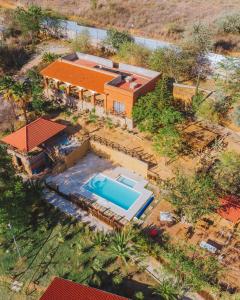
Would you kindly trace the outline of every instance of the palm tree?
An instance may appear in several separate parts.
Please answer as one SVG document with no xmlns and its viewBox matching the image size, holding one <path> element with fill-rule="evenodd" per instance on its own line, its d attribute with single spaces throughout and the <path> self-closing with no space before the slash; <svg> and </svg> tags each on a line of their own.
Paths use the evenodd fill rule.
<svg viewBox="0 0 240 300">
<path fill-rule="evenodd" d="M 133 237 L 132 231 L 128 231 L 124 230 L 126 231 L 116 232 L 114 235 L 111 241 L 111 246 L 110 244 L 109 251 L 110 253 L 114 258 L 119 259 L 126 265 L 128 264 L 129 259 L 130 259 L 136 254 L 134 245 L 131 241 Z"/>
<path fill-rule="evenodd" d="M 31 87 L 28 81 L 24 81 L 22 82 L 16 82 L 13 87 L 13 96 L 16 102 L 19 106 L 22 109 L 26 125 L 28 123 L 27 106 L 30 101 L 31 97 Z"/>
<path fill-rule="evenodd" d="M 15 103 L 13 95 L 14 95 L 13 88 L 13 87 L 15 84 L 15 80 L 10 76 L 4 76 L 0 81 L 0 93 L 4 94 L 3 95 L 4 100 L 5 100 L 10 104 L 12 112 L 12 113 L 13 114 L 15 121 L 17 117 L 15 109 Z M 11 125 L 12 127 L 13 132 L 14 130 L 14 120 Z"/>
<path fill-rule="evenodd" d="M 164 300 L 177 300 L 179 297 L 178 287 L 172 281 L 168 280 L 164 280 L 156 286 L 155 285 L 153 294 L 158 295 Z"/>
</svg>

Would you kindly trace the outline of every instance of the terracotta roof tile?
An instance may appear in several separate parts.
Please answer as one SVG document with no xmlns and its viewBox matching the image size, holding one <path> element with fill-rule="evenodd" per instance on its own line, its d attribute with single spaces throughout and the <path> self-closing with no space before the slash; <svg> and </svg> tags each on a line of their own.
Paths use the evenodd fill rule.
<svg viewBox="0 0 240 300">
<path fill-rule="evenodd" d="M 232 222 L 235 224 L 240 220 L 240 198 L 236 196 L 232 195 L 228 195 L 221 199 L 220 200 L 220 207 L 218 210 L 219 215 L 223 217 L 223 218 Z"/>
<path fill-rule="evenodd" d="M 75 283 L 71 281 L 56 277 L 53 281 L 40 299 L 41 300 L 127 300 L 127 298 L 123 297 L 113 294 L 102 291 L 95 288 L 89 287 L 85 285 Z"/>
<path fill-rule="evenodd" d="M 31 151 L 34 148 L 38 146 L 53 136 L 60 132 L 66 128 L 66 126 L 43 118 L 38 118 L 38 119 L 27 125 L 23 127 L 11 134 L 2 138 L 2 141 L 22 151 L 27 152 Z"/>
<path fill-rule="evenodd" d="M 116 77 L 116 76 L 108 74 L 104 72 L 101 72 L 97 70 L 87 68 L 70 63 L 58 60 L 51 64 L 41 71 L 41 75 L 48 77 L 76 86 L 83 87 L 90 90 L 100 93 L 104 93 L 104 84 L 110 81 Z"/>
</svg>

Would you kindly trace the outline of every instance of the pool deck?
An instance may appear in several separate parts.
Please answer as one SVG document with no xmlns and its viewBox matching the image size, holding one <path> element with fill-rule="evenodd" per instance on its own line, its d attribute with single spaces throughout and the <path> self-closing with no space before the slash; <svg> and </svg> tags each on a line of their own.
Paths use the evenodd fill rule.
<svg viewBox="0 0 240 300">
<path fill-rule="evenodd" d="M 47 183 L 53 184 L 57 186 L 59 191 L 66 196 L 72 193 L 81 195 L 87 198 L 96 200 L 99 204 L 107 208 L 118 215 L 125 217 L 129 221 L 133 218 L 146 202 L 152 195 L 152 192 L 144 188 L 148 182 L 141 176 L 125 168 L 118 166 L 113 165 L 110 161 L 99 157 L 92 153 L 88 153 L 85 157 L 80 160 L 77 164 L 63 172 L 54 176 L 49 176 L 46 180 Z M 110 178 L 115 180 L 121 175 L 122 175 L 132 180 L 136 181 L 136 184 L 133 189 L 141 194 L 128 210 L 126 210 L 117 205 L 90 192 L 84 189 L 83 185 L 92 177 L 99 173 L 101 173 Z"/>
</svg>

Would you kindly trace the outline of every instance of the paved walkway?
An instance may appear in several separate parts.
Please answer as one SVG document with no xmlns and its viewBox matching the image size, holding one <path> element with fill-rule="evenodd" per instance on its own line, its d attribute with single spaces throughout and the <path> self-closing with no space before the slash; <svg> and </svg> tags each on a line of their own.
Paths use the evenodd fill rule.
<svg viewBox="0 0 240 300">
<path fill-rule="evenodd" d="M 68 215 L 72 216 L 78 220 L 89 225 L 91 228 L 97 231 L 101 231 L 108 232 L 112 230 L 112 228 L 106 224 L 102 222 L 93 216 L 89 215 L 87 212 L 82 210 L 74 204 L 59 195 L 53 191 L 52 191 L 47 188 L 45 188 L 43 192 L 44 198 L 46 201 L 56 207 L 60 210 Z"/>
</svg>

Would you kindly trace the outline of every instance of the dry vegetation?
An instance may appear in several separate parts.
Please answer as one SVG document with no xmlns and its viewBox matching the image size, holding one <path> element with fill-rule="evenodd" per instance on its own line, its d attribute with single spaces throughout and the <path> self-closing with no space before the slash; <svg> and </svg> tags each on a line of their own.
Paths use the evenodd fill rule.
<svg viewBox="0 0 240 300">
<path fill-rule="evenodd" d="M 47 0 L 42 0 L 41 5 L 58 11 L 63 14 L 67 14 L 74 17 L 78 20 L 84 21 L 89 24 L 94 24 L 100 26 L 107 26 L 112 25 L 126 29 L 132 29 L 139 33 L 144 32 L 145 35 L 154 35 L 157 37 L 164 37 L 167 39 L 178 39 L 184 31 L 188 30 L 194 22 L 200 21 L 208 24 L 213 24 L 215 20 L 227 14 L 235 13 L 240 10 L 240 0 L 233 0 L 229 1 L 223 0 L 217 0 L 213 1 L 205 0 L 198 1 L 192 0 L 164 0 L 160 1 L 154 0 L 142 0 L 140 5 L 139 1 L 131 0 L 74 0 L 70 1 L 66 0 L 53 0 L 50 2 Z M 11 2 L 26 4 L 32 3 L 39 4 L 39 0 L 21 0 Z"/>
</svg>

